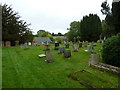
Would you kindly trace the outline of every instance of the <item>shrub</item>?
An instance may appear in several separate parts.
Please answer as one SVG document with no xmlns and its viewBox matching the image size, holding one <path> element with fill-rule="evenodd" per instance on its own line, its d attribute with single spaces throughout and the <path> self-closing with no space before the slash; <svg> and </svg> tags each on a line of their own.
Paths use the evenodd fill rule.
<svg viewBox="0 0 120 90">
<path fill-rule="evenodd" d="M 120 33 L 115 36 L 113 36 L 107 39 L 103 45 L 102 55 L 103 61 L 107 64 L 109 64 L 115 66 L 120 67 Z"/>
</svg>

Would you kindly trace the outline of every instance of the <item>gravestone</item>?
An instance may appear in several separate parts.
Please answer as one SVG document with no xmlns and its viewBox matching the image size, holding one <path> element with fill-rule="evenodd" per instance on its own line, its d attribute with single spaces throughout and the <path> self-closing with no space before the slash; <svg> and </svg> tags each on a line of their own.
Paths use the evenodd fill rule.
<svg viewBox="0 0 120 90">
<path fill-rule="evenodd" d="M 50 51 L 46 51 L 46 58 L 45 62 L 49 63 L 52 62 L 53 62 L 52 52 L 49 50 Z"/>
<path fill-rule="evenodd" d="M 87 42 L 84 42 L 84 47 L 87 47 Z"/>
<path fill-rule="evenodd" d="M 73 50 L 74 52 L 78 52 L 78 48 L 76 44 L 73 45 Z"/>
<path fill-rule="evenodd" d="M 2 41 L 2 46 L 4 46 L 4 41 Z"/>
<path fill-rule="evenodd" d="M 79 48 L 83 47 L 82 46 L 82 42 L 79 42 Z"/>
<path fill-rule="evenodd" d="M 66 48 L 69 48 L 69 43 L 67 43 L 65 44 Z"/>
<path fill-rule="evenodd" d="M 10 47 L 11 46 L 11 42 L 10 41 L 6 41 L 5 44 L 6 47 Z"/>
<path fill-rule="evenodd" d="M 65 49 L 65 47 L 59 47 L 59 53 L 64 53 Z"/>
<path fill-rule="evenodd" d="M 19 41 L 15 41 L 15 46 L 18 46 L 19 45 Z"/>
<path fill-rule="evenodd" d="M 71 57 L 71 51 L 69 50 L 65 50 L 64 53 L 64 57 L 67 58 Z"/>
<path fill-rule="evenodd" d="M 31 42 L 28 42 L 28 45 L 31 45 Z"/>
<path fill-rule="evenodd" d="M 97 54 L 91 54 L 90 57 L 89 62 L 89 66 L 92 65 L 99 64 L 100 58 L 101 57 Z"/>
<path fill-rule="evenodd" d="M 93 46 L 92 45 L 88 45 L 88 49 L 84 51 L 88 52 L 91 52 L 93 50 Z"/>
<path fill-rule="evenodd" d="M 45 45 L 45 50 L 50 50 L 50 45 Z"/>
<path fill-rule="evenodd" d="M 27 49 L 28 48 L 27 44 L 21 44 L 21 48 Z"/>
<path fill-rule="evenodd" d="M 55 48 L 53 49 L 58 50 L 59 48 L 59 43 L 57 41 L 55 44 Z"/>
</svg>

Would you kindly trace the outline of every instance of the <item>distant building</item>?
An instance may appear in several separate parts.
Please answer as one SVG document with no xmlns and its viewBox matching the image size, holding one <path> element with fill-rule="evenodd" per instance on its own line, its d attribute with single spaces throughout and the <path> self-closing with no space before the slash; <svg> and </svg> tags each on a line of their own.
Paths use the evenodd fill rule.
<svg viewBox="0 0 120 90">
<path fill-rule="evenodd" d="M 66 37 L 64 36 L 53 36 L 54 39 L 58 37 L 60 37 L 64 39 L 66 39 Z"/>
<path fill-rule="evenodd" d="M 36 37 L 33 39 L 33 43 L 35 43 L 37 45 L 50 43 L 52 42 L 50 38 L 48 37 Z"/>
<path fill-rule="evenodd" d="M 120 0 L 113 0 L 113 2 L 119 2 Z"/>
</svg>

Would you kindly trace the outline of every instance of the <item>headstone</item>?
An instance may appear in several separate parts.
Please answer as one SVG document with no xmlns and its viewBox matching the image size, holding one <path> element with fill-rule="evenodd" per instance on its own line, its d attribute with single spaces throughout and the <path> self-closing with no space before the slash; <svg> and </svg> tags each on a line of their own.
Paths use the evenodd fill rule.
<svg viewBox="0 0 120 90">
<path fill-rule="evenodd" d="M 73 45 L 73 50 L 74 52 L 78 52 L 78 48 L 76 44 Z"/>
<path fill-rule="evenodd" d="M 53 49 L 58 50 L 59 48 L 59 43 L 55 43 L 55 48 Z"/>
<path fill-rule="evenodd" d="M 49 50 L 50 51 L 46 51 L 46 58 L 45 62 L 49 63 L 52 62 L 53 62 L 52 52 Z"/>
<path fill-rule="evenodd" d="M 82 42 L 79 42 L 79 48 L 83 47 L 82 46 Z"/>
<path fill-rule="evenodd" d="M 99 64 L 100 58 L 101 57 L 97 54 L 91 54 L 90 57 L 89 62 L 89 66 L 92 65 Z"/>
<path fill-rule="evenodd" d="M 71 51 L 69 50 L 65 50 L 64 53 L 64 57 L 67 58 L 71 57 Z"/>
<path fill-rule="evenodd" d="M 84 42 L 84 47 L 87 47 L 87 42 Z"/>
<path fill-rule="evenodd" d="M 15 41 L 15 46 L 18 46 L 19 45 L 19 41 Z"/>
<path fill-rule="evenodd" d="M 31 42 L 28 42 L 28 45 L 31 45 Z"/>
<path fill-rule="evenodd" d="M 50 45 L 45 45 L 45 50 L 50 50 Z"/>
<path fill-rule="evenodd" d="M 27 49 L 28 48 L 27 44 L 21 44 L 21 48 Z"/>
<path fill-rule="evenodd" d="M 10 41 L 6 41 L 5 44 L 6 47 L 10 47 L 11 46 L 11 42 Z"/>
<path fill-rule="evenodd" d="M 4 46 L 4 41 L 2 41 L 2 46 Z"/>
<path fill-rule="evenodd" d="M 59 47 L 59 53 L 64 53 L 65 49 L 65 47 Z"/>
<path fill-rule="evenodd" d="M 66 48 L 69 48 L 69 43 L 67 43 L 65 44 Z"/>
<path fill-rule="evenodd" d="M 93 50 L 93 46 L 92 45 L 88 45 L 88 49 L 84 51 L 88 52 L 91 52 Z"/>
</svg>

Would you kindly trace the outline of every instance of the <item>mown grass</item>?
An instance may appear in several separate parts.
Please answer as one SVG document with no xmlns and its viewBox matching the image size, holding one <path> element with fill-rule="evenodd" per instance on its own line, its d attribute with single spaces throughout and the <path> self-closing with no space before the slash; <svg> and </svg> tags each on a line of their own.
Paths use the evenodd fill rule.
<svg viewBox="0 0 120 90">
<path fill-rule="evenodd" d="M 44 46 L 40 45 L 42 46 L 29 46 L 29 49 L 21 49 L 19 46 L 15 47 L 2 47 L 2 87 L 5 88 L 87 88 L 86 86 L 72 79 L 73 78 L 68 77 L 70 73 L 80 70 L 87 70 L 94 74 L 96 77 L 103 78 L 106 82 L 107 83 L 111 82 L 115 85 L 113 86 L 112 85 L 104 86 L 103 87 L 116 87 L 117 84 L 118 86 L 118 77 L 115 75 L 105 72 L 100 71 L 96 69 L 94 69 L 88 66 L 88 63 L 89 57 L 91 53 L 87 53 L 83 51 L 88 48 L 86 47 L 84 47 L 80 48 L 78 52 L 73 52 L 72 47 L 71 45 L 70 48 L 72 55 L 70 58 L 63 58 L 65 57 L 61 54 L 58 54 L 58 51 L 54 50 L 54 45 L 51 45 L 51 50 L 53 54 L 54 63 L 47 63 L 43 60 L 45 60 L 45 56 L 44 58 L 40 58 L 36 55 L 38 55 L 46 52 L 44 50 L 43 52 Z M 101 48 L 101 44 L 97 44 L 93 51 L 94 52 L 101 54 L 99 50 Z M 103 84 L 98 82 L 92 78 L 90 79 L 101 86 Z M 82 78 L 86 78 L 87 79 L 91 77 L 89 76 L 83 75 Z"/>
</svg>

